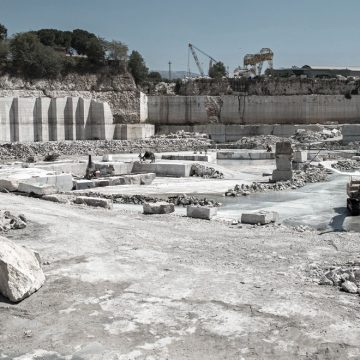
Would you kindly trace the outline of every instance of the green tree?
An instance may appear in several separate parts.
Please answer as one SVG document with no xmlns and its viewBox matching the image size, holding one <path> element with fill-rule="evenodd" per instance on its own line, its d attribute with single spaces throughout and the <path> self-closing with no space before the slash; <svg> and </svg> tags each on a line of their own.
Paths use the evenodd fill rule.
<svg viewBox="0 0 360 360">
<path fill-rule="evenodd" d="M 128 64 L 128 68 L 130 72 L 134 78 L 136 84 L 140 84 L 146 80 L 148 76 L 148 68 L 147 68 L 144 60 L 140 53 L 134 50 L 131 54 L 129 58 Z"/>
<path fill-rule="evenodd" d="M 119 61 L 123 60 L 127 60 L 128 49 L 127 45 L 126 45 L 119 41 L 114 40 L 110 41 L 103 40 L 103 45 L 106 52 L 106 58 L 109 60 Z"/>
<path fill-rule="evenodd" d="M 8 57 L 9 51 L 9 47 L 7 42 L 3 40 L 4 41 L 0 41 L 0 65 L 3 65 L 6 61 Z"/>
<path fill-rule="evenodd" d="M 226 75 L 226 70 L 224 65 L 222 62 L 218 62 L 212 65 L 212 66 L 209 70 L 209 76 L 212 78 L 217 78 L 215 79 L 221 78 Z"/>
<path fill-rule="evenodd" d="M 157 83 L 162 81 L 162 77 L 160 73 L 155 71 L 153 71 L 148 74 L 148 80 L 152 82 Z"/>
<path fill-rule="evenodd" d="M 5 40 L 7 37 L 7 29 L 4 25 L 0 24 L 0 40 Z"/>
<path fill-rule="evenodd" d="M 21 33 L 16 35 L 10 42 L 10 49 L 13 61 L 14 68 L 24 74 L 25 76 L 37 78 L 50 77 L 55 77 L 61 72 L 63 64 L 63 58 L 51 48 L 43 45 L 35 34 L 30 32 L 26 33 Z"/>
</svg>

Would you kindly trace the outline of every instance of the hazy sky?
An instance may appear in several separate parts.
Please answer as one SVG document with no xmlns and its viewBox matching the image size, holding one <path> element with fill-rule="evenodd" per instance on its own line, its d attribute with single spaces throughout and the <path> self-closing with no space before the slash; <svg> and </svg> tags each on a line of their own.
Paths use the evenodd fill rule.
<svg viewBox="0 0 360 360">
<path fill-rule="evenodd" d="M 263 47 L 270 47 L 274 52 L 274 68 L 305 64 L 316 65 L 360 66 L 360 0 L 354 0 L 222 0 L 52 0 L 0 0 L 0 21 L 8 28 L 9 34 L 43 28 L 54 28 L 62 30 L 85 29 L 109 40 L 116 39 L 126 43 L 131 50 L 136 49 L 141 53 L 150 69 L 166 70 L 168 61 L 172 61 L 174 70 L 187 70 L 188 56 L 187 44 L 191 42 L 218 60 L 222 61 L 232 70 L 241 63 L 245 54 L 257 52 Z M 206 58 L 199 56 L 201 62 L 207 67 L 208 62 Z M 192 58 L 190 70 L 197 70 Z"/>
</svg>

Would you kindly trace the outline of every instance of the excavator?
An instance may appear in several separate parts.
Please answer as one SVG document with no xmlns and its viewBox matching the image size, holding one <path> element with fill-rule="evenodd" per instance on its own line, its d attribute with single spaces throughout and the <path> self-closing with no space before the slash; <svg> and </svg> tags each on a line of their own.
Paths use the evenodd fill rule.
<svg viewBox="0 0 360 360">
<path fill-rule="evenodd" d="M 347 184 L 347 196 L 348 194 L 347 203 L 347 208 L 350 213 L 352 216 L 356 216 L 360 215 L 360 178 L 358 177 L 351 176 L 349 181 Z"/>
</svg>

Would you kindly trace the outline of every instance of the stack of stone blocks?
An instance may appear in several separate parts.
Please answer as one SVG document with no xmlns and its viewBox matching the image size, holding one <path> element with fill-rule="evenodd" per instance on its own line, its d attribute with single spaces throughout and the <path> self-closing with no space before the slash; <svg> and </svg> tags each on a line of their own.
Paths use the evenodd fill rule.
<svg viewBox="0 0 360 360">
<path fill-rule="evenodd" d="M 273 182 L 279 181 L 283 181 L 292 180 L 293 176 L 292 164 L 293 156 L 293 150 L 290 141 L 280 142 L 276 143 L 275 160 L 276 158 L 276 169 L 273 171 L 272 178 Z"/>
</svg>

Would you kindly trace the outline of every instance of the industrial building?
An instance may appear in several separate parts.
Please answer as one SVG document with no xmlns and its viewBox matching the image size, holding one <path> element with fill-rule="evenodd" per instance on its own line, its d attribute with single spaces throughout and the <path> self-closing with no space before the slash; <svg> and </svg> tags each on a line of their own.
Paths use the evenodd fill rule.
<svg viewBox="0 0 360 360">
<path fill-rule="evenodd" d="M 273 76 L 284 77 L 288 77 L 294 75 L 299 76 L 304 75 L 310 78 L 335 78 L 339 76 L 348 77 L 360 77 L 360 67 L 353 66 L 351 67 L 322 66 L 315 66 L 305 65 L 300 68 L 300 67 L 293 66 L 292 68 L 288 68 L 267 70 L 267 73 Z"/>
</svg>

